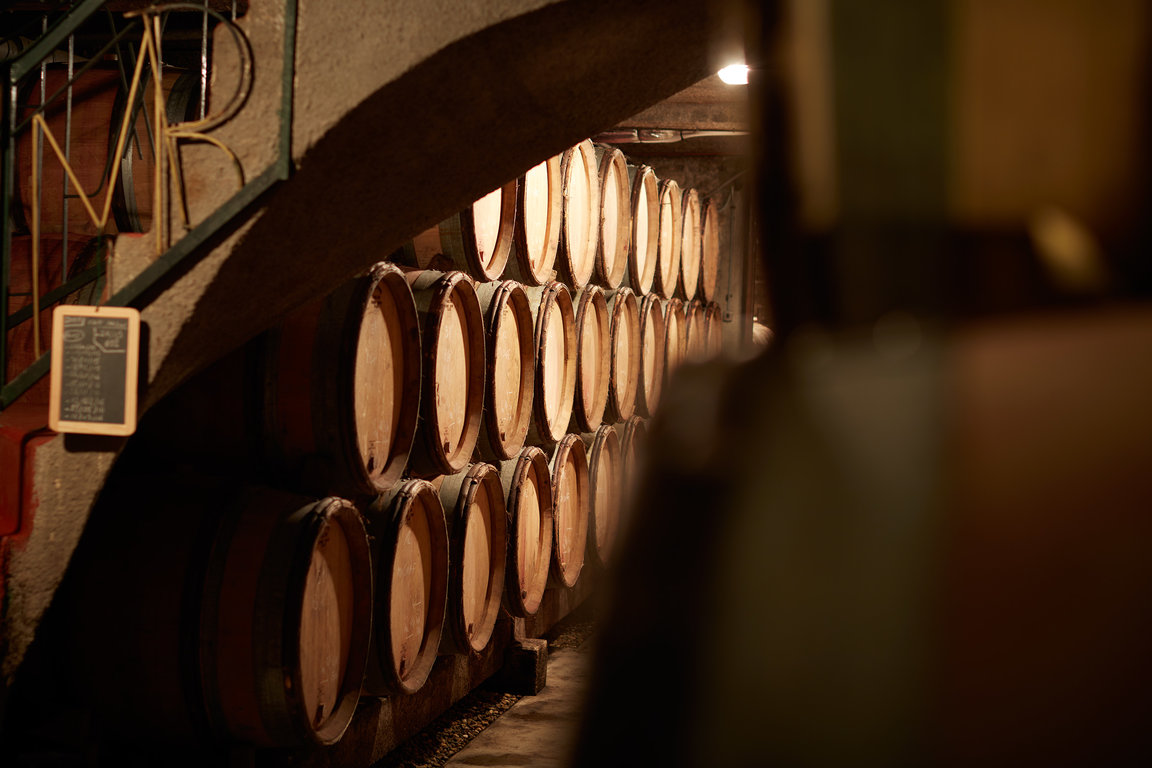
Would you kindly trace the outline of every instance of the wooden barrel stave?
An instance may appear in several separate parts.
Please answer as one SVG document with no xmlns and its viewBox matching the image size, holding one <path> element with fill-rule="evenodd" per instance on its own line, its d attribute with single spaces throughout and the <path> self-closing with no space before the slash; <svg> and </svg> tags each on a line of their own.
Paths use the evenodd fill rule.
<svg viewBox="0 0 1152 768">
<path fill-rule="evenodd" d="M 693 187 L 683 190 L 682 204 L 681 272 L 677 292 L 680 298 L 689 301 L 697 297 L 701 273 L 701 220 L 699 194 Z"/>
<path fill-rule="evenodd" d="M 557 261 L 559 278 L 574 290 L 582 288 L 589 283 L 594 274 L 600 225 L 600 198 L 599 175 L 595 151 L 591 141 L 585 140 L 561 154 L 561 168 L 563 209 Z"/>
<path fill-rule="evenodd" d="M 448 522 L 450 552 L 448 598 L 445 622 L 446 630 L 440 646 L 464 654 L 476 654 L 483 650 L 491 639 L 503 598 L 508 541 L 507 530 L 508 521 L 499 470 L 491 464 L 477 462 L 456 475 L 445 477 L 439 491 Z"/>
<path fill-rule="evenodd" d="M 550 463 L 553 503 L 553 526 L 551 570 L 552 581 L 558 586 L 570 588 L 577 583 L 584 564 L 591 502 L 586 447 L 578 434 L 569 434 L 556 444 Z"/>
<path fill-rule="evenodd" d="M 535 317 L 534 335 L 535 350 L 535 389 L 533 399 L 533 415 L 526 442 L 535 445 L 552 445 L 562 438 L 571 418 L 576 388 L 576 339 L 574 310 L 570 293 L 562 283 L 553 280 L 543 287 L 524 287 Z"/>
<path fill-rule="evenodd" d="M 664 350 L 665 354 L 665 383 L 669 380 L 675 371 L 684 360 L 686 351 L 685 346 L 686 318 L 683 302 L 679 299 L 674 298 L 663 301 L 665 330 Z"/>
<path fill-rule="evenodd" d="M 554 279 L 554 268 L 559 244 L 562 213 L 562 194 L 560 156 L 555 156 L 531 168 L 519 180 L 512 252 L 505 271 L 507 277 L 529 286 L 541 286 Z"/>
<path fill-rule="evenodd" d="M 659 403 L 662 392 L 665 373 L 665 323 L 661 301 L 656 294 L 648 294 L 640 304 L 639 315 L 640 361 L 636 405 L 637 412 L 643 416 L 653 416 Z"/>
<path fill-rule="evenodd" d="M 702 206 L 700 235 L 701 239 L 701 251 L 700 284 L 699 296 L 706 302 L 713 302 L 715 298 L 719 271 L 720 248 L 719 213 L 718 207 L 714 199 L 709 198 L 704 201 Z"/>
<path fill-rule="evenodd" d="M 682 218 L 681 195 L 679 184 L 674 180 L 661 180 L 659 187 L 659 195 L 660 203 L 657 263 L 654 279 L 653 290 L 665 298 L 673 298 L 680 277 L 682 240 Z"/>
<path fill-rule="evenodd" d="M 600 223 L 595 264 L 595 281 L 612 290 L 620 285 L 627 269 L 627 254 L 630 241 L 631 211 L 631 193 L 625 156 L 616 148 L 604 145 L 596 145 L 595 150 L 599 173 L 600 197 Z"/>
<path fill-rule="evenodd" d="M 698 299 L 688 302 L 685 310 L 686 318 L 686 326 L 685 359 L 692 362 L 700 362 L 708 357 L 708 340 L 706 330 L 706 315 L 705 303 Z"/>
<path fill-rule="evenodd" d="M 637 494 L 645 467 L 647 449 L 646 444 L 648 433 L 646 420 L 635 416 L 625 422 L 618 423 L 615 427 L 619 436 L 622 461 L 620 522 L 619 526 L 624 527 L 637 501 Z"/>
<path fill-rule="evenodd" d="M 704 335 L 706 339 L 706 357 L 717 357 L 723 354 L 723 314 L 719 304 L 710 301 L 705 308 L 705 324 Z"/>
<path fill-rule="evenodd" d="M 645 295 L 651 291 L 656 269 L 659 229 L 659 204 L 658 181 L 652 169 L 645 165 L 628 165 L 629 182 L 631 186 L 630 207 L 632 216 L 631 237 L 627 270 L 624 283 L 639 295 Z"/>
<path fill-rule="evenodd" d="M 444 273 L 433 270 L 415 270 L 405 273 L 416 303 L 421 332 L 423 361 L 420 417 L 408 466 L 409 473 L 422 478 L 455 473 L 467 465 L 479 439 L 486 377 L 484 327 L 479 300 L 471 279 L 465 273 L 456 271 Z"/>
<path fill-rule="evenodd" d="M 515 457 L 523 447 L 531 421 L 535 372 L 534 321 L 532 309 L 522 286 L 514 281 L 482 283 L 477 290 L 486 330 L 486 355 L 487 359 L 483 424 L 476 447 L 476 454 L 486 461 L 502 461 Z"/>
<path fill-rule="evenodd" d="M 635 410 L 640 370 L 640 358 L 639 309 L 636 296 L 629 288 L 621 287 L 609 295 L 609 312 L 611 319 L 611 372 L 609 382 L 609 394 L 606 414 L 609 421 L 621 421 L 630 418 Z"/>
<path fill-rule="evenodd" d="M 575 320 L 577 360 L 577 382 L 571 426 L 576 431 L 594 430 L 602 421 L 609 394 L 611 339 L 610 319 L 604 292 L 598 286 L 589 286 L 577 293 L 576 302 L 577 307 Z"/>
<path fill-rule="evenodd" d="M 449 545 L 444 509 L 434 486 L 426 480 L 408 479 L 373 501 L 366 513 L 373 544 L 373 557 L 376 574 L 376 592 L 374 616 L 374 639 L 363 690 L 365 695 L 376 696 L 415 693 L 426 682 L 438 653 L 445 620 L 449 577 Z"/>
<path fill-rule="evenodd" d="M 552 480 L 547 456 L 539 447 L 528 446 L 514 459 L 502 462 L 500 466 L 500 477 L 506 500 L 508 543 L 508 558 L 505 574 L 504 607 L 515 617 L 530 617 L 538 611 L 548 582 L 554 533 Z"/>
<path fill-rule="evenodd" d="M 588 453 L 590 503 L 590 515 L 588 549 L 594 562 L 602 568 L 608 565 L 615 543 L 618 529 L 622 491 L 622 458 L 619 434 L 613 425 L 604 424 L 594 432 L 581 434 Z"/>
</svg>

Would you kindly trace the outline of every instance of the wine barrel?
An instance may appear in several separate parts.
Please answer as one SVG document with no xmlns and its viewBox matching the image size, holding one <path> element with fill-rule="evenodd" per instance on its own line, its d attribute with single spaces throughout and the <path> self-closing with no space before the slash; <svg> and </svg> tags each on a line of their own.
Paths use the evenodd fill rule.
<svg viewBox="0 0 1152 768">
<path fill-rule="evenodd" d="M 520 178 L 517 199 L 518 215 L 515 220 L 512 254 L 506 268 L 506 276 L 527 285 L 542 286 L 553 279 L 559 241 L 562 213 L 562 193 L 560 157 L 555 156 L 531 168 Z"/>
<path fill-rule="evenodd" d="M 723 351 L 723 343 L 722 312 L 720 306 L 714 302 L 709 302 L 705 308 L 705 326 L 704 335 L 706 339 L 706 357 L 719 357 Z"/>
<path fill-rule="evenodd" d="M 674 298 L 663 301 L 664 311 L 665 332 L 664 341 L 665 369 L 665 379 L 670 378 L 678 366 L 683 362 L 686 352 L 685 345 L 686 319 L 683 301 Z"/>
<path fill-rule="evenodd" d="M 595 278 L 600 284 L 609 288 L 617 288 L 621 283 L 627 269 L 631 219 L 631 196 L 626 159 L 622 152 L 614 147 L 598 144 L 595 149 L 599 172 L 600 204 L 600 222 L 596 261 Z"/>
<path fill-rule="evenodd" d="M 416 270 L 406 273 L 416 304 L 422 336 L 423 364 L 420 418 L 408 466 L 410 474 L 424 477 L 457 472 L 467 465 L 479 438 L 486 372 L 484 326 L 477 293 L 470 278 L 459 270 L 445 273 L 432 270 Z"/>
<path fill-rule="evenodd" d="M 656 269 L 659 231 L 659 199 L 657 178 L 650 167 L 629 165 L 628 172 L 631 189 L 630 207 L 631 211 L 631 240 L 625 284 L 639 295 L 645 295 L 651 291 Z"/>
<path fill-rule="evenodd" d="M 48 103 L 42 115 L 56 140 L 67 153 L 69 163 L 98 215 L 103 211 L 105 182 L 112 172 L 118 136 L 122 126 L 127 98 L 118 66 L 99 64 L 76 76 L 71 89 L 71 116 L 69 125 L 67 95 L 68 72 L 62 64 L 46 66 L 43 84 Z M 119 174 L 113 190 L 113 217 L 103 231 L 145 231 L 150 227 L 153 200 L 156 127 L 148 67 L 145 68 L 130 119 L 130 131 L 119 164 Z M 41 137 L 41 173 L 38 192 L 40 203 L 40 233 L 64 233 L 65 229 L 64 168 L 45 138 Z M 32 126 L 20 130 L 16 141 L 17 205 L 13 206 L 18 226 L 30 231 L 32 223 L 33 183 Z M 197 88 L 197 79 L 175 69 L 165 69 L 162 82 L 167 120 L 173 123 L 190 118 Z M 70 235 L 91 237 L 101 233 L 68 179 L 67 230 Z M 20 88 L 21 120 L 28 118 L 41 106 L 41 80 L 36 76 L 26 79 Z"/>
<path fill-rule="evenodd" d="M 371 496 L 386 490 L 400 477 L 412 449 L 420 391 L 420 342 L 417 309 L 405 277 L 394 265 L 379 263 L 323 299 L 300 308 L 255 343 L 255 381 L 248 396 L 256 399 L 263 458 L 272 476 L 290 486 L 316 493 L 333 492 L 349 496 Z"/>
<path fill-rule="evenodd" d="M 501 461 L 514 457 L 522 449 L 531 420 L 534 379 L 533 313 L 523 286 L 513 281 L 481 283 L 477 290 L 486 330 L 486 352 L 487 358 L 483 424 L 476 447 L 477 454 L 487 461 Z"/>
<path fill-rule="evenodd" d="M 623 525 L 627 515 L 636 502 L 636 495 L 645 466 L 647 451 L 647 424 L 644 419 L 635 416 L 627 421 L 616 425 L 620 440 L 622 463 L 621 495 L 622 503 L 621 525 Z"/>
<path fill-rule="evenodd" d="M 574 290 L 584 287 L 593 278 L 599 237 L 600 204 L 599 173 L 592 141 L 585 140 L 561 154 L 561 166 L 563 210 L 558 252 L 558 271 L 561 280 Z"/>
<path fill-rule="evenodd" d="M 665 364 L 665 324 L 661 300 L 654 294 L 649 294 L 640 302 L 639 313 L 640 362 L 636 406 L 637 412 L 644 417 L 654 415 L 660 399 L 663 384 Z"/>
<path fill-rule="evenodd" d="M 524 449 L 516 459 L 501 462 L 500 477 L 507 503 L 508 559 L 505 572 L 504 606 L 513 616 L 522 617 L 532 616 L 538 611 L 547 585 L 553 538 L 553 498 L 551 477 L 547 456 L 539 447 L 529 446 Z"/>
<path fill-rule="evenodd" d="M 576 385 L 576 364 L 577 354 L 574 310 L 570 293 L 561 282 L 553 281 L 542 287 L 526 287 L 525 291 L 535 314 L 534 338 L 535 348 L 535 390 L 533 398 L 533 415 L 527 439 L 528 444 L 551 445 L 563 437 L 572 415 Z"/>
<path fill-rule="evenodd" d="M 369 653 L 372 610 L 372 579 L 368 540 L 361 516 L 349 502 L 334 497 L 311 503 L 294 496 L 262 489 L 246 492 L 222 526 L 210 557 L 203 589 L 200 630 L 200 671 L 207 717 L 217 733 L 255 745 L 279 747 L 305 743 L 332 744 L 342 736 L 355 710 Z"/>
<path fill-rule="evenodd" d="M 504 588 L 507 551 L 507 518 L 499 471 L 492 464 L 476 463 L 463 472 L 445 478 L 439 490 L 448 521 L 450 559 L 447 603 L 445 645 L 459 653 L 479 653 L 490 641 L 500 609 Z"/>
<path fill-rule="evenodd" d="M 596 286 L 587 286 L 576 295 L 576 320 L 577 382 L 572 420 L 573 429 L 581 431 L 594 430 L 602 421 L 609 392 L 611 343 L 609 313 L 603 290 Z"/>
<path fill-rule="evenodd" d="M 708 357 L 708 341 L 706 328 L 705 305 L 701 300 L 697 299 L 687 303 L 685 311 L 686 317 L 686 332 L 685 351 L 686 359 L 693 362 L 698 362 Z"/>
<path fill-rule="evenodd" d="M 171 473 L 129 465 L 111 476 L 86 523 L 85 534 L 54 604 L 69 628 L 64 648 L 49 661 L 69 677 L 69 696 L 82 702 L 104 739 L 177 744 L 222 740 L 276 747 L 334 743 L 341 737 L 355 709 L 369 649 L 372 603 L 372 579 L 368 539 L 362 517 L 349 502 L 335 498 L 318 500 L 260 487 L 245 487 L 207 474 Z"/>
<path fill-rule="evenodd" d="M 363 692 L 371 696 L 415 693 L 426 681 L 438 653 L 446 611 L 449 571 L 449 549 L 444 510 L 434 485 L 424 480 L 410 478 L 374 500 L 365 514 L 373 541 L 373 558 L 376 571 L 375 630 Z"/>
<path fill-rule="evenodd" d="M 577 583 L 584 564 L 591 503 L 587 454 L 585 446 L 579 435 L 569 433 L 555 447 L 550 464 L 553 496 L 553 553 L 551 570 L 554 581 L 561 586 L 571 588 Z"/>
<path fill-rule="evenodd" d="M 619 521 L 619 509 L 621 498 L 622 457 L 619 434 L 613 425 L 603 425 L 594 432 L 581 435 L 588 453 L 589 479 L 591 501 L 588 545 L 596 564 L 607 567 L 615 543 Z"/>
<path fill-rule="evenodd" d="M 609 295 L 609 312 L 611 319 L 611 367 L 608 402 L 606 412 L 609 421 L 621 421 L 630 418 L 634 414 L 640 375 L 641 351 L 639 308 L 636 296 L 629 288 L 621 287 Z"/>
<path fill-rule="evenodd" d="M 418 235 L 402 247 L 402 260 L 406 265 L 422 269 L 438 267 L 437 257 L 444 257 L 454 270 L 466 272 L 479 281 L 498 280 L 504 271 L 511 252 L 516 213 L 518 181 L 514 180 L 484 196 L 468 207 Z"/>
<path fill-rule="evenodd" d="M 695 188 L 685 189 L 682 196 L 681 275 L 678 284 L 679 295 L 687 301 L 696 297 L 700 283 L 701 269 L 701 221 L 699 197 Z"/>
<path fill-rule="evenodd" d="M 660 206 L 659 211 L 659 229 L 656 267 L 653 290 L 665 298 L 672 298 L 676 289 L 681 268 L 682 225 L 681 190 L 676 180 L 665 180 L 660 182 L 659 189 Z"/>
<path fill-rule="evenodd" d="M 718 208 L 714 199 L 708 198 L 704 203 L 701 224 L 701 256 L 700 279 L 700 296 L 706 303 L 715 301 L 717 283 L 719 272 L 720 244 L 720 238 Z"/>
</svg>

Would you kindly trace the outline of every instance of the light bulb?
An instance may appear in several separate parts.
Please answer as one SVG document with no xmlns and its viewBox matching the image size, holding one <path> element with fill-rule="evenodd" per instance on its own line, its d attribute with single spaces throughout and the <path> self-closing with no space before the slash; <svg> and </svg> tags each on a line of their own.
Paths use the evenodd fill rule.
<svg viewBox="0 0 1152 768">
<path fill-rule="evenodd" d="M 726 84 L 735 85 L 742 85 L 747 84 L 748 80 L 749 67 L 745 64 L 732 64 L 721 69 L 718 73 L 719 78 Z"/>
</svg>

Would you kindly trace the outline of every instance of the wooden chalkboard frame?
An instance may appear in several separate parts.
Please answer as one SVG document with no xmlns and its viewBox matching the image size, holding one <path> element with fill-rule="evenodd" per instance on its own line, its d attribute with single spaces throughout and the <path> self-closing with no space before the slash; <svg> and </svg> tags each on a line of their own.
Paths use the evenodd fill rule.
<svg viewBox="0 0 1152 768">
<path fill-rule="evenodd" d="M 49 427 L 57 432 L 120 436 L 130 435 L 135 431 L 137 416 L 137 390 L 140 344 L 140 311 L 134 308 L 105 306 L 59 305 L 53 311 L 53 326 L 51 360 Z M 124 351 L 123 388 L 119 386 L 119 370 L 112 384 L 117 393 L 122 392 L 123 402 L 122 421 L 80 420 L 62 418 L 67 355 L 74 353 L 65 345 L 65 327 L 67 318 L 106 318 L 127 320 L 127 337 Z M 108 382 L 101 382 L 102 389 Z M 120 404 L 118 397 L 115 406 Z"/>
</svg>

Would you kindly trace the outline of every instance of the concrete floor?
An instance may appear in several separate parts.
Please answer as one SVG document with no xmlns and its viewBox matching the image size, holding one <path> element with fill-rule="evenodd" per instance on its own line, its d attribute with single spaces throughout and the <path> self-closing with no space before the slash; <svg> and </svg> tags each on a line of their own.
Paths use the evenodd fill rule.
<svg viewBox="0 0 1152 768">
<path fill-rule="evenodd" d="M 563 649 L 550 653 L 547 671 L 547 685 L 538 695 L 523 698 L 446 763 L 446 768 L 467 768 L 483 766 L 521 766 L 529 768 L 558 768 L 567 765 L 588 675 L 592 644 L 586 640 L 579 648 Z"/>
</svg>

